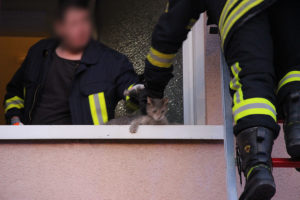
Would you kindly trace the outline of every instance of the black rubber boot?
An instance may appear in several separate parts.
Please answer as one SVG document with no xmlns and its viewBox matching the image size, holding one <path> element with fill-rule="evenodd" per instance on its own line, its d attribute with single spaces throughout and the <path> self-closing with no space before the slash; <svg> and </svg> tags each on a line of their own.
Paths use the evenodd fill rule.
<svg viewBox="0 0 300 200">
<path fill-rule="evenodd" d="M 240 165 L 240 169 L 244 174 L 246 181 L 244 191 L 240 197 L 240 200 L 269 200 L 275 195 L 276 189 L 272 172 L 272 165 L 271 156 L 272 148 L 274 140 L 274 133 L 269 129 L 262 127 L 253 127 L 255 128 L 250 128 L 243 131 L 238 134 L 236 139 L 237 143 L 238 158 Z"/>
<path fill-rule="evenodd" d="M 284 103 L 283 107 L 284 121 L 284 128 L 285 136 L 286 148 L 288 153 L 291 157 L 296 159 L 300 157 L 300 91 L 299 91 L 288 96 Z"/>
</svg>

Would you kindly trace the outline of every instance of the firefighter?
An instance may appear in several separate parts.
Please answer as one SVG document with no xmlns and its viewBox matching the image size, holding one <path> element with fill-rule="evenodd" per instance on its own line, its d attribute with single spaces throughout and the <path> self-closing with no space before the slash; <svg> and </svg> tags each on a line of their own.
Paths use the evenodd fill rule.
<svg viewBox="0 0 300 200">
<path fill-rule="evenodd" d="M 300 53 L 300 12 L 300 2 L 296 0 L 285 1 L 263 0 L 170 0 L 152 35 L 152 46 L 146 60 L 145 67 L 145 79 L 146 95 L 151 97 L 162 98 L 164 94 L 164 90 L 172 76 L 173 67 L 172 62 L 174 58 L 194 23 L 198 20 L 200 13 L 207 12 L 208 16 L 208 23 L 218 25 L 221 41 L 221 46 L 232 75 L 230 86 L 233 102 L 234 132 L 236 136 L 238 155 L 246 181 L 245 187 L 240 199 L 245 200 L 265 200 L 270 199 L 274 196 L 276 189 L 272 173 L 271 155 L 273 143 L 278 135 L 280 129 L 277 123 L 277 108 L 284 120 L 284 127 L 287 151 L 293 159 L 300 157 Z"/>
<path fill-rule="evenodd" d="M 129 106 L 132 99 L 128 96 L 124 96 L 124 91 L 128 89 L 132 91 L 139 88 L 138 84 L 139 79 L 127 57 L 107 47 L 91 38 L 92 32 L 92 24 L 91 13 L 89 9 L 89 1 L 83 0 L 61 0 L 59 6 L 54 28 L 58 38 L 50 39 L 44 39 L 31 47 L 25 60 L 19 69 L 8 84 L 4 104 L 6 118 L 8 124 L 21 125 L 21 124 L 44 125 L 69 125 L 73 124 L 100 125 L 104 124 L 109 120 L 114 118 L 115 107 L 121 99 L 125 99 Z"/>
</svg>

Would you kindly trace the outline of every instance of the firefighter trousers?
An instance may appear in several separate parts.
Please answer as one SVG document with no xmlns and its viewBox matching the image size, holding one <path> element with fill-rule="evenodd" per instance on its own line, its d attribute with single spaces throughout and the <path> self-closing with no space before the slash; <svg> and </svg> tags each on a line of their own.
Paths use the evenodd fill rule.
<svg viewBox="0 0 300 200">
<path fill-rule="evenodd" d="M 277 123 L 277 112 L 280 112 L 280 108 L 283 103 L 286 96 L 295 91 L 300 91 L 300 1 L 296 0 L 288 0 L 290 1 L 279 0 L 273 6 L 251 19 L 235 32 L 230 41 L 228 46 L 225 50 L 225 57 L 231 72 L 232 78 L 230 84 L 230 88 L 233 100 L 233 108 L 232 108 L 235 124 L 234 131 L 235 135 L 245 129 L 258 126 L 262 126 L 273 130 L 275 134 L 279 134 L 279 127 Z"/>
</svg>

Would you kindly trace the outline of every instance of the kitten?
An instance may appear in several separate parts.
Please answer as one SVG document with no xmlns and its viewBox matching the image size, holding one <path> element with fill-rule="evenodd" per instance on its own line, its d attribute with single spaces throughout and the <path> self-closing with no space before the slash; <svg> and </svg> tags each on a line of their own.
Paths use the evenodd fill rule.
<svg viewBox="0 0 300 200">
<path fill-rule="evenodd" d="M 130 132 L 132 133 L 136 133 L 138 129 L 139 125 L 169 125 L 168 121 L 166 117 L 166 113 L 168 108 L 168 100 L 167 98 L 159 99 L 153 99 L 148 97 L 147 99 L 147 103 L 146 108 L 147 115 L 139 115 L 122 117 L 111 120 L 106 124 L 109 125 L 131 125 L 130 128 Z"/>
<path fill-rule="evenodd" d="M 168 107 L 168 100 L 167 98 L 159 99 L 153 99 L 148 97 L 147 100 L 147 104 L 146 109 L 147 115 L 144 115 L 140 116 L 132 121 L 131 123 L 130 130 L 131 133 L 136 133 L 138 129 L 139 125 L 167 125 L 169 124 L 167 118 L 166 119 L 166 114 Z"/>
</svg>

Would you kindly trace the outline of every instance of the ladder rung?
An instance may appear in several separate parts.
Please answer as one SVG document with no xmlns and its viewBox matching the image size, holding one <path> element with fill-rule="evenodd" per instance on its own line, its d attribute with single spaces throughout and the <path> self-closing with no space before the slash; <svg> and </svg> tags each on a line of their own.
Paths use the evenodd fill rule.
<svg viewBox="0 0 300 200">
<path fill-rule="evenodd" d="M 284 168 L 300 168 L 300 160 L 295 160 L 287 158 L 274 158 L 272 159 L 273 167 Z"/>
</svg>

